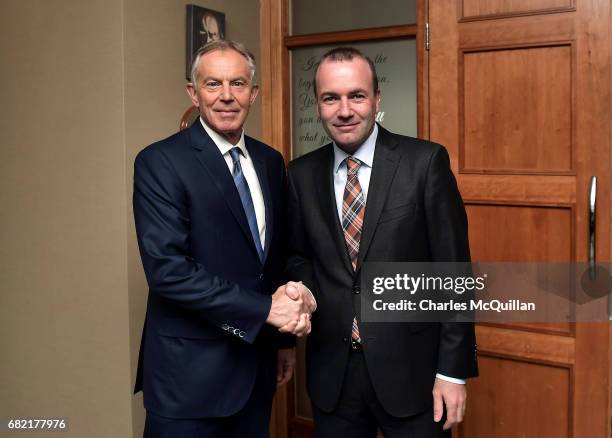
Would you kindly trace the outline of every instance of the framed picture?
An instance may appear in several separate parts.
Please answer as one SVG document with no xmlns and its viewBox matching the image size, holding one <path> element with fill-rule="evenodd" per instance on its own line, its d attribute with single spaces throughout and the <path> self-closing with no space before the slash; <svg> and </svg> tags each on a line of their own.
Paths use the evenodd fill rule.
<svg viewBox="0 0 612 438">
<path fill-rule="evenodd" d="M 221 39 L 225 39 L 225 14 L 220 12 L 194 5 L 187 4 L 186 25 L 186 79 L 190 80 L 190 70 L 195 52 L 203 45 L 209 42 Z"/>
</svg>

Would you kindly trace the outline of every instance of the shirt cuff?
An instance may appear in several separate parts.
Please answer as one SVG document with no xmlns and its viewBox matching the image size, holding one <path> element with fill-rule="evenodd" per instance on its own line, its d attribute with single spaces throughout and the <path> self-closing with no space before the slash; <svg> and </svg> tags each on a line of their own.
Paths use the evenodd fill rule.
<svg viewBox="0 0 612 438">
<path fill-rule="evenodd" d="M 437 373 L 436 376 L 438 379 L 457 384 L 462 384 L 462 385 L 466 384 L 466 381 L 463 379 L 454 378 L 450 377 Z"/>
</svg>

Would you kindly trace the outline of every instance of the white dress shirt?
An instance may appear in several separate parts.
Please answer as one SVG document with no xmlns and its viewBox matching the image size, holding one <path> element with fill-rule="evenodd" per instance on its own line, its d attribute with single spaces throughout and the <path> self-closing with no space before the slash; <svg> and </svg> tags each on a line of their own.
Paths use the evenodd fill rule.
<svg viewBox="0 0 612 438">
<path fill-rule="evenodd" d="M 357 177 L 359 181 L 365 201 L 367 201 L 367 196 L 371 175 L 378 130 L 376 123 L 372 132 L 362 145 L 361 144 L 352 156 L 357 159 L 362 163 L 358 170 Z M 342 211 L 343 199 L 347 178 L 347 168 L 345 160 L 350 155 L 341 149 L 334 143 L 333 145 L 334 155 L 333 177 L 336 205 L 340 223 L 342 223 Z M 450 377 L 437 373 L 436 377 L 442 380 L 458 384 L 465 384 L 465 380 Z"/>
<path fill-rule="evenodd" d="M 200 122 L 221 153 L 227 164 L 231 174 L 233 174 L 234 163 L 229 151 L 235 147 L 239 147 L 243 153 L 240 157 L 240 162 L 242 170 L 250 190 L 254 206 L 262 248 L 265 249 L 265 235 L 266 231 L 265 210 L 265 204 L 260 184 L 251 158 L 245 145 L 244 136 L 244 132 L 242 132 L 240 139 L 236 145 L 232 144 L 216 132 L 206 125 L 206 124 L 200 116 Z M 310 289 L 303 285 L 314 301 L 314 312 L 317 306 L 316 300 Z"/>
<path fill-rule="evenodd" d="M 367 196 L 372 169 L 374 154 L 378 132 L 378 128 L 376 123 L 371 134 L 352 156 L 357 159 L 362 163 L 358 170 L 357 176 L 364 196 L 364 201 L 367 201 Z M 334 143 L 333 145 L 334 155 L 334 164 L 333 168 L 334 172 L 333 178 L 336 203 L 338 215 L 342 224 L 342 209 L 344 192 L 347 180 L 347 168 L 345 160 L 350 155 L 341 149 Z"/>
<path fill-rule="evenodd" d="M 251 158 L 245 145 L 244 132 L 242 132 L 240 139 L 236 145 L 232 144 L 222 136 L 206 125 L 206 124 L 200 116 L 200 122 L 223 156 L 231 174 L 233 174 L 234 164 L 231 156 L 229 152 L 233 147 L 239 147 L 242 152 L 240 159 L 243 174 L 246 180 L 250 190 L 255 212 L 262 249 L 265 249 L 265 235 L 266 231 L 265 210 L 265 204 L 260 184 Z"/>
</svg>

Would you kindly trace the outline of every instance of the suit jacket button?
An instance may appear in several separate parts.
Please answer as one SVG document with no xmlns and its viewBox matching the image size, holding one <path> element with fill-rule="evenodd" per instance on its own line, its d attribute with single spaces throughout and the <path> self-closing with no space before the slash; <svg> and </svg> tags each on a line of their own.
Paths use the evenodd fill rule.
<svg viewBox="0 0 612 438">
<path fill-rule="evenodd" d="M 345 336 L 342 340 L 344 344 L 348 343 L 349 339 L 346 337 Z"/>
<path fill-rule="evenodd" d="M 259 280 L 262 281 L 264 280 L 264 275 L 262 272 L 259 276 Z"/>
<path fill-rule="evenodd" d="M 360 294 L 360 286 L 357 286 L 357 285 L 353 287 L 353 293 L 356 294 Z"/>
</svg>

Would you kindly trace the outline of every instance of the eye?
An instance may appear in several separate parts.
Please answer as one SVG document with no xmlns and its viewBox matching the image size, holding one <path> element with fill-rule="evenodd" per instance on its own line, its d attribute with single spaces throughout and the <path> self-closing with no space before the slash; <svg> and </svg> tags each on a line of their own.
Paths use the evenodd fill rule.
<svg viewBox="0 0 612 438">
<path fill-rule="evenodd" d="M 243 80 L 235 80 L 231 82 L 231 86 L 237 88 L 242 88 L 246 86 L 248 84 Z"/>
<path fill-rule="evenodd" d="M 352 100 L 357 101 L 362 101 L 366 99 L 367 98 L 365 94 L 361 93 L 357 93 L 351 96 Z"/>
<path fill-rule="evenodd" d="M 322 98 L 322 102 L 330 104 L 335 102 L 337 99 L 337 97 L 327 95 L 329 96 L 325 96 Z"/>
<path fill-rule="evenodd" d="M 221 86 L 221 82 L 212 80 L 209 80 L 205 82 L 205 87 L 209 89 L 216 89 L 220 87 Z"/>
</svg>

